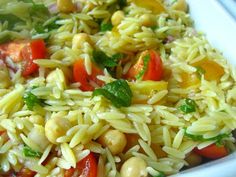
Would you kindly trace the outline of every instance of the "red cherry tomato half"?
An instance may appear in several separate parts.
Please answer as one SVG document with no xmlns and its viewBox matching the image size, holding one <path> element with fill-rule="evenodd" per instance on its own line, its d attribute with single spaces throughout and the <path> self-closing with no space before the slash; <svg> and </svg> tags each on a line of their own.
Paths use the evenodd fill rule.
<svg viewBox="0 0 236 177">
<path fill-rule="evenodd" d="M 76 164 L 76 168 L 71 168 L 65 171 L 64 176 L 65 177 L 81 177 L 79 176 L 88 177 L 97 177 L 97 162 L 95 157 L 93 153 L 90 153 L 90 154 Z"/>
<path fill-rule="evenodd" d="M 213 144 L 211 145 L 199 150 L 200 149 L 195 148 L 194 151 L 196 153 L 204 157 L 211 159 L 218 159 L 228 155 L 228 153 L 227 149 L 223 146 L 218 146 L 215 144 Z"/>
<path fill-rule="evenodd" d="M 25 78 L 26 77 L 38 71 L 38 65 L 33 62 L 33 60 L 38 59 L 42 59 L 46 57 L 46 49 L 44 41 L 42 39 L 38 39 L 30 42 L 25 45 L 21 52 L 23 59 L 23 60 L 24 61 L 22 74 Z"/>
<path fill-rule="evenodd" d="M 73 67 L 73 73 L 74 79 L 76 82 L 80 82 L 80 89 L 84 91 L 92 91 L 96 88 L 90 83 L 93 82 L 99 86 L 102 86 L 103 84 L 103 82 L 97 79 L 97 75 L 102 75 L 103 73 L 104 72 L 93 64 L 92 65 L 92 73 L 90 76 L 87 72 L 85 67 L 84 60 L 82 59 L 78 59 L 80 60 L 77 60 Z"/>
<path fill-rule="evenodd" d="M 44 41 L 41 39 L 35 39 L 37 40 L 27 41 L 22 41 L 12 42 L 0 45 L 0 59 L 6 59 L 6 57 L 10 57 L 12 61 L 16 63 L 18 62 L 22 62 L 22 76 L 26 77 L 38 71 L 38 65 L 33 62 L 33 60 L 37 59 L 41 59 L 46 57 L 46 49 Z"/>
<path fill-rule="evenodd" d="M 143 52 L 142 52 L 139 58 L 136 63 L 132 66 L 131 67 L 125 77 L 128 79 L 130 79 L 135 80 L 136 78 L 140 73 L 140 72 L 144 72 L 141 77 L 142 77 L 141 80 L 149 80 L 158 81 L 162 79 L 163 75 L 163 68 L 162 61 L 159 55 L 153 50 L 148 50 Z M 144 61 L 145 57 L 149 57 L 148 62 L 146 66 L 146 68 L 144 68 L 145 66 Z M 143 71 L 144 70 L 146 71 Z"/>
</svg>

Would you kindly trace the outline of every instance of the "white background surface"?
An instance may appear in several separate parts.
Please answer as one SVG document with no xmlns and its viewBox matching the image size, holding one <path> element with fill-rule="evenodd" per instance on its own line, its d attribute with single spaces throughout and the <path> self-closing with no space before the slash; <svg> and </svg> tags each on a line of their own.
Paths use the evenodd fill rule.
<svg viewBox="0 0 236 177">
<path fill-rule="evenodd" d="M 230 62 L 236 66 L 236 22 L 232 15 L 227 12 L 221 5 L 218 0 L 187 0 L 190 8 L 190 13 L 195 23 L 196 29 L 201 31 L 205 33 L 207 38 L 213 46 L 223 53 L 223 54 Z M 236 153 L 229 156 L 191 169 L 172 176 L 173 177 L 236 177 Z M 231 5 L 231 9 L 236 13 L 236 7 L 233 9 Z M 225 2 L 227 1 L 233 1 L 231 0 L 220 0 Z"/>
</svg>

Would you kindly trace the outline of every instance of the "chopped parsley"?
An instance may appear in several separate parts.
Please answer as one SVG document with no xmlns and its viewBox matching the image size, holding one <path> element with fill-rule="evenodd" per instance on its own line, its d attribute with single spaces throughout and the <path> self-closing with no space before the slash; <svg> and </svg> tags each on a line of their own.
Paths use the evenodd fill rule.
<svg viewBox="0 0 236 177">
<path fill-rule="evenodd" d="M 202 141 L 200 142 L 207 141 L 216 141 L 216 144 L 220 144 L 224 138 L 230 137 L 229 136 L 229 134 L 220 134 L 217 136 L 210 138 L 204 138 L 203 135 L 195 135 L 187 133 L 187 128 L 185 128 L 185 136 L 195 141 Z"/>
<path fill-rule="evenodd" d="M 15 24 L 23 22 L 23 20 L 16 16 L 12 14 L 0 14 L 0 22 L 3 23 L 7 21 L 8 25 L 8 29 L 7 27 L 8 30 L 13 30 L 13 29 L 15 25 Z"/>
<path fill-rule="evenodd" d="M 33 110 L 34 106 L 39 105 L 41 105 L 42 106 L 44 102 L 42 99 L 40 99 L 31 92 L 32 89 L 36 88 L 34 87 L 30 90 L 25 92 L 25 93 L 23 97 L 24 101 L 27 106 L 29 110 Z"/>
<path fill-rule="evenodd" d="M 102 32 L 111 31 L 113 27 L 114 26 L 110 23 L 102 23 L 100 26 L 100 31 Z"/>
<path fill-rule="evenodd" d="M 110 57 L 106 55 L 103 51 L 98 50 L 94 50 L 93 53 L 93 59 L 97 65 L 98 65 L 102 68 L 109 68 L 117 66 L 120 59 L 124 58 L 124 55 L 120 53 L 115 54 Z"/>
<path fill-rule="evenodd" d="M 196 109 L 197 105 L 195 101 L 189 98 L 186 98 L 184 101 L 184 102 L 179 108 L 181 111 L 187 114 L 187 113 L 191 113 L 196 111 Z"/>
<path fill-rule="evenodd" d="M 42 155 L 42 153 L 37 151 L 32 150 L 29 146 L 24 146 L 23 151 L 24 156 L 29 157 L 41 157 Z"/>
<path fill-rule="evenodd" d="M 159 170 L 159 174 L 152 177 L 166 177 L 164 173 L 160 171 Z"/>
</svg>

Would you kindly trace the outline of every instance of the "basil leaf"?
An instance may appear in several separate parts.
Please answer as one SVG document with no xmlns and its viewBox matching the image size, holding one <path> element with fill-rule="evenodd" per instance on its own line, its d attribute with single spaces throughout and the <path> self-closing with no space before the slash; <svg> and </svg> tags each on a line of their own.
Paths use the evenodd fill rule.
<svg viewBox="0 0 236 177">
<path fill-rule="evenodd" d="M 148 64 L 150 60 L 150 55 L 149 54 L 145 56 L 144 55 L 143 62 L 143 66 L 142 70 L 138 73 L 139 74 L 135 76 L 138 81 L 140 78 L 140 81 L 148 68 Z"/>
<path fill-rule="evenodd" d="M 224 132 L 224 134 L 220 134 L 214 137 L 210 138 L 204 138 L 203 135 L 195 135 L 187 133 L 187 128 L 185 128 L 185 136 L 190 138 L 191 139 L 195 141 L 203 141 L 201 142 L 208 141 L 216 141 L 217 144 L 218 142 L 218 144 L 222 142 L 223 139 L 229 137 L 229 134 L 225 134 Z"/>
<path fill-rule="evenodd" d="M 22 20 L 18 17 L 12 14 L 0 14 L 0 22 L 3 23 L 6 21 L 8 22 L 8 30 L 12 30 L 14 27 L 16 23 L 23 22 L 23 20 Z"/>
<path fill-rule="evenodd" d="M 111 31 L 113 27 L 111 23 L 102 23 L 100 27 L 100 31 L 102 32 Z"/>
<path fill-rule="evenodd" d="M 191 99 L 187 98 L 184 100 L 184 104 L 179 107 L 179 109 L 183 112 L 187 114 L 187 113 L 191 113 L 196 111 L 196 107 L 197 105 L 195 101 Z"/>
<path fill-rule="evenodd" d="M 130 88 L 128 84 L 125 80 L 121 79 L 120 79 L 113 82 L 107 84 L 101 88 L 94 90 L 93 95 L 94 96 L 102 95 L 112 102 L 113 105 L 118 108 L 123 107 L 127 107 L 131 105 L 132 97 L 132 93 Z"/>
<path fill-rule="evenodd" d="M 29 146 L 24 146 L 23 151 L 24 156 L 29 157 L 41 157 L 42 153 L 37 151 L 32 150 Z"/>
<path fill-rule="evenodd" d="M 120 9 L 123 9 L 126 5 L 127 7 L 127 0 L 118 0 L 118 4 L 120 7 Z"/>
<path fill-rule="evenodd" d="M 95 50 L 93 52 L 93 60 L 94 60 L 96 64 L 98 64 L 101 68 L 114 67 L 118 65 L 118 61 L 124 57 L 124 55 L 122 54 L 116 54 L 111 57 L 107 56 L 103 51 Z"/>
<path fill-rule="evenodd" d="M 43 100 L 38 98 L 38 97 L 34 95 L 31 91 L 27 91 L 27 93 L 26 91 L 23 97 L 24 101 L 27 106 L 29 110 L 33 110 L 33 107 L 37 105 L 41 105 L 42 107 L 43 103 Z M 31 90 L 35 88 L 34 86 Z"/>
</svg>

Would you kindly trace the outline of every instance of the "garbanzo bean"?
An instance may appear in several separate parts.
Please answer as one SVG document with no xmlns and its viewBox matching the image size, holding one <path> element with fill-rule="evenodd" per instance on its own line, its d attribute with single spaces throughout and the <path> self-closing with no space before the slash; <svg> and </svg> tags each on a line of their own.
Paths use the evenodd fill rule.
<svg viewBox="0 0 236 177">
<path fill-rule="evenodd" d="M 59 11 L 65 13 L 73 12 L 75 10 L 75 6 L 72 1 L 73 0 L 57 0 L 57 6 Z"/>
<path fill-rule="evenodd" d="M 112 15 L 111 20 L 113 26 L 115 26 L 119 25 L 124 18 L 124 16 L 125 16 L 123 11 L 119 10 L 120 11 L 117 11 Z"/>
<path fill-rule="evenodd" d="M 124 133 L 123 133 L 118 130 L 109 130 L 103 134 L 98 140 L 104 147 L 108 147 L 108 148 L 114 156 L 115 155 L 121 153 L 124 149 L 127 143 L 126 137 L 125 137 Z"/>
<path fill-rule="evenodd" d="M 84 33 L 81 33 L 74 35 L 72 42 L 72 49 L 78 49 L 83 48 L 83 44 L 86 42 L 89 42 L 87 43 L 92 44 L 92 42 L 88 34 Z"/>
<path fill-rule="evenodd" d="M 146 169 L 147 165 L 145 161 L 142 159 L 138 157 L 131 157 L 131 158 L 124 162 L 124 163 L 121 168 L 120 175 L 121 173 L 121 177 L 147 177 L 148 175 Z"/>
<path fill-rule="evenodd" d="M 45 135 L 45 131 L 44 127 L 37 125 L 33 127 L 28 135 L 28 138 L 32 140 L 34 142 L 43 150 L 46 148 L 49 143 L 49 142 Z"/>
<path fill-rule="evenodd" d="M 54 117 L 50 119 L 46 122 L 45 127 L 45 133 L 47 138 L 51 143 L 56 144 L 57 144 L 56 139 L 59 137 L 64 135 L 67 131 L 67 130 L 71 128 L 71 124 L 69 120 L 64 118 L 58 117 Z"/>
<path fill-rule="evenodd" d="M 155 26 L 156 24 L 154 15 L 149 14 L 145 14 L 141 16 L 140 19 L 143 26 L 152 27 L 150 26 Z"/>
<path fill-rule="evenodd" d="M 44 124 L 44 118 L 42 116 L 38 115 L 31 115 L 29 118 L 29 119 L 33 124 L 37 124 L 42 125 Z"/>
<path fill-rule="evenodd" d="M 0 88 L 8 88 L 11 84 L 11 82 L 8 70 L 6 66 L 3 65 L 2 66 L 0 62 L 0 82 L 1 80 L 0 84 Z"/>
<path fill-rule="evenodd" d="M 187 12 L 188 8 L 188 6 L 186 2 L 186 0 L 178 0 L 172 5 L 172 9 L 176 10 L 180 10 L 181 11 Z"/>
</svg>

